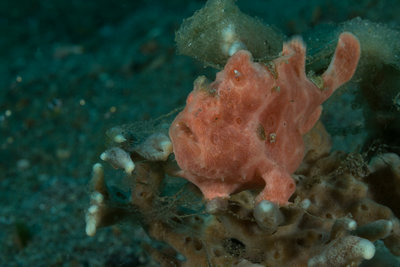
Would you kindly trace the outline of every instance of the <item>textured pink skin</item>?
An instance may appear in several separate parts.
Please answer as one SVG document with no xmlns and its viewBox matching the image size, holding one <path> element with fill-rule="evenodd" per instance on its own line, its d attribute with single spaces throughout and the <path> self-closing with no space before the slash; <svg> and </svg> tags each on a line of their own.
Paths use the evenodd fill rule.
<svg viewBox="0 0 400 267">
<path fill-rule="evenodd" d="M 275 60 L 272 68 L 252 61 L 251 54 L 243 50 L 236 52 L 228 61 L 224 69 L 218 73 L 214 82 L 206 85 L 205 79 L 201 77 L 195 81 L 194 90 L 189 94 L 185 108 L 174 120 L 169 131 L 177 163 L 181 169 L 179 175 L 187 179 L 199 187 L 207 200 L 219 197 L 227 197 L 232 193 L 247 189 L 263 189 L 257 197 L 257 201 L 268 200 L 282 205 L 286 204 L 295 190 L 295 184 L 290 175 L 298 168 L 303 158 L 304 150 L 302 135 L 311 129 L 319 118 L 322 110 L 320 105 L 341 85 L 349 80 L 355 72 L 360 54 L 360 46 L 356 37 L 349 33 L 341 33 L 334 57 L 328 69 L 322 76 L 324 89 L 320 89 L 305 76 L 305 47 L 302 41 L 298 38 L 284 44 L 282 56 Z"/>
</svg>

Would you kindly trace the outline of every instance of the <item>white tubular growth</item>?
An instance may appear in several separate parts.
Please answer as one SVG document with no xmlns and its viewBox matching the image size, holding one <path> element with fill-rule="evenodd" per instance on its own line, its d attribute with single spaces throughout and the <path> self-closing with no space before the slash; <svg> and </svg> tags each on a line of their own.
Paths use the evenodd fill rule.
<svg viewBox="0 0 400 267">
<path fill-rule="evenodd" d="M 278 205 L 274 203 L 267 200 L 263 200 L 258 204 L 256 206 L 253 214 L 256 221 L 260 228 L 267 232 L 272 233 L 276 231 L 279 225 L 283 223 L 284 219 L 283 215 L 279 209 Z"/>
<path fill-rule="evenodd" d="M 117 143 L 122 143 L 127 141 L 127 140 L 122 134 L 118 134 L 114 136 L 113 141 Z"/>
<path fill-rule="evenodd" d="M 345 236 L 347 237 L 340 238 L 336 240 L 326 248 L 322 252 L 321 254 L 316 256 L 312 258 L 308 261 L 308 267 L 315 267 L 324 266 L 328 267 L 345 266 L 353 261 L 360 262 L 364 259 L 369 260 L 374 256 L 375 252 L 375 247 L 373 243 L 366 239 L 361 238 L 356 236 Z"/>
<path fill-rule="evenodd" d="M 235 31 L 235 26 L 232 24 L 228 24 L 222 31 L 222 42 L 221 47 L 223 54 L 230 56 L 231 56 L 240 50 L 246 50 L 246 46 L 240 41 Z"/>
<path fill-rule="evenodd" d="M 109 149 L 108 149 L 100 155 L 100 158 L 105 161 L 109 162 L 112 166 L 116 168 L 120 168 L 124 169 L 127 174 L 131 174 L 135 167 L 135 165 L 131 158 L 129 153 L 128 153 L 124 150 L 118 147 L 113 147 Z"/>
<path fill-rule="evenodd" d="M 370 162 L 368 167 L 371 172 L 375 172 L 386 168 L 390 168 L 390 169 L 395 176 L 395 177 L 400 179 L 400 158 L 397 154 L 393 153 L 383 153 L 385 154 L 378 155 L 372 158 Z"/>
<path fill-rule="evenodd" d="M 124 131 L 122 127 L 118 126 L 117 126 L 110 129 L 106 132 L 106 135 L 114 142 L 119 144 L 127 141 L 127 139 L 124 135 Z"/>
<path fill-rule="evenodd" d="M 93 171 L 91 183 L 95 190 L 100 190 L 91 193 L 90 198 L 90 205 L 86 212 L 85 220 L 86 224 L 86 228 L 85 228 L 87 236 L 94 236 L 102 218 L 102 214 L 104 206 L 104 195 L 100 192 L 105 187 L 104 182 L 104 173 L 102 165 L 100 163 L 96 163 L 93 167 Z"/>
<path fill-rule="evenodd" d="M 141 143 L 133 149 L 137 152 L 137 153 L 146 159 L 153 161 L 166 161 L 169 155 L 173 152 L 172 143 L 168 136 L 162 133 L 154 133 L 148 137 L 145 141 Z"/>
<path fill-rule="evenodd" d="M 347 217 L 343 217 L 343 218 L 336 219 L 332 227 L 331 234 L 331 239 L 336 239 L 341 237 L 348 233 L 350 231 L 352 231 L 356 229 L 357 227 L 357 223 L 356 221 L 352 219 Z"/>
</svg>

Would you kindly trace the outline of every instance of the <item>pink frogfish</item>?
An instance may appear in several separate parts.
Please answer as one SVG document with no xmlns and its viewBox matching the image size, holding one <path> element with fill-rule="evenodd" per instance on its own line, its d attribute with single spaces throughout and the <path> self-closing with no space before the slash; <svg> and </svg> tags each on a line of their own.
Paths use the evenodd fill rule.
<svg viewBox="0 0 400 267">
<path fill-rule="evenodd" d="M 199 77 L 194 83 L 194 89 L 187 98 L 186 105 L 172 123 L 169 132 L 176 160 L 181 169 L 178 174 L 195 184 L 202 192 L 207 201 L 219 197 L 226 198 L 233 193 L 248 189 L 261 189 L 255 201 L 269 200 L 280 205 L 287 204 L 296 187 L 295 183 L 291 176 L 303 161 L 305 147 L 302 136 L 312 128 L 319 118 L 322 110 L 321 104 L 340 86 L 351 79 L 357 67 L 360 55 L 360 45 L 358 40 L 353 34 L 345 32 L 341 34 L 332 60 L 327 70 L 320 76 L 310 79 L 306 76 L 305 67 L 306 50 L 303 41 L 297 37 L 284 44 L 282 54 L 269 65 L 253 62 L 250 52 L 241 49 L 231 56 L 223 70 L 218 73 L 214 82 L 208 83 L 204 77 Z"/>
</svg>

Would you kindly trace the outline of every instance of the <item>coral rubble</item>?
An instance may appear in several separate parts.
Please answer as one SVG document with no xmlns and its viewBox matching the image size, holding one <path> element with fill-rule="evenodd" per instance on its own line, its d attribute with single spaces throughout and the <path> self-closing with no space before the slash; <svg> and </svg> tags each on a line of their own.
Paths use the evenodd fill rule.
<svg viewBox="0 0 400 267">
<path fill-rule="evenodd" d="M 359 154 L 347 154 L 340 151 L 329 154 L 325 154 L 295 174 L 297 188 L 289 205 L 279 207 L 274 203 L 265 201 L 255 204 L 256 192 L 246 191 L 233 195 L 221 203 L 214 203 L 217 208 L 211 209 L 211 213 L 206 213 L 204 207 L 195 207 L 193 197 L 201 202 L 201 196 L 196 189 L 184 186 L 174 196 L 165 196 L 162 192 L 165 186 L 166 173 L 173 175 L 177 170 L 172 156 L 166 161 L 137 160 L 134 173 L 126 175 L 131 184 L 129 197 L 122 203 L 106 185 L 99 165 L 95 165 L 92 180 L 92 203 L 87 212 L 87 234 L 93 234 L 97 228 L 115 223 L 121 220 L 135 216 L 154 239 L 164 242 L 173 248 L 159 250 L 146 244 L 146 249 L 163 266 L 243 266 L 244 262 L 258 266 L 358 266 L 363 260 L 372 258 L 375 252 L 374 241 L 382 239 L 392 253 L 399 255 L 400 235 L 400 225 L 398 220 L 390 209 L 374 200 L 367 181 L 383 169 L 389 170 L 395 175 L 393 163 L 386 166 L 379 165 L 379 160 L 372 160 L 369 166 Z"/>
</svg>

